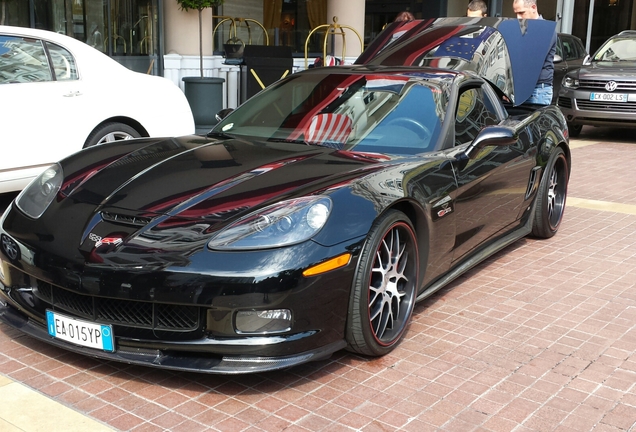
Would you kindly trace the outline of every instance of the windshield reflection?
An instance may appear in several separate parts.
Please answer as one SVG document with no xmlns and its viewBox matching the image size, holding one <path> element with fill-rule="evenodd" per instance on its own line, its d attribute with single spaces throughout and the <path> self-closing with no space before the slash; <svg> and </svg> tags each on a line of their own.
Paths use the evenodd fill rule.
<svg viewBox="0 0 636 432">
<path fill-rule="evenodd" d="M 264 141 L 281 141 L 325 146 L 337 149 L 396 154 L 414 154 L 430 150 L 436 143 L 444 117 L 448 96 L 436 82 L 402 75 L 383 75 L 316 72 L 295 75 L 268 88 L 241 106 L 217 125 L 211 133 L 254 138 Z"/>
</svg>

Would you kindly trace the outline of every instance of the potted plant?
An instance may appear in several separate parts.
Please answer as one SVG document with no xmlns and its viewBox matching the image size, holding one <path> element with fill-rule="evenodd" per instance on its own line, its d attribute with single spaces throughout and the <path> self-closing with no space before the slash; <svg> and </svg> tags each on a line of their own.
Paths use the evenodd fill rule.
<svg viewBox="0 0 636 432">
<path fill-rule="evenodd" d="M 183 11 L 198 10 L 199 30 L 199 59 L 200 77 L 185 77 L 181 79 L 184 81 L 184 92 L 190 104 L 193 114 L 197 133 L 201 132 L 205 132 L 214 126 L 217 122 L 215 116 L 218 111 L 223 108 L 223 84 L 225 80 L 222 78 L 204 77 L 203 70 L 203 46 L 202 13 L 204 9 L 217 7 L 223 4 L 224 0 L 176 0 L 180 7 Z"/>
</svg>

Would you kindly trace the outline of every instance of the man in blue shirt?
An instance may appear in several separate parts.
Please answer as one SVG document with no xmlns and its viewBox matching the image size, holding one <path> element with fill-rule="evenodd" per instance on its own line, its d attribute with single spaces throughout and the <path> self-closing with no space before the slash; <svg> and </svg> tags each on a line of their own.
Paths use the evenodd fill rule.
<svg viewBox="0 0 636 432">
<path fill-rule="evenodd" d="M 556 32 L 553 36 L 551 47 L 546 57 L 534 91 L 532 95 L 526 102 L 543 105 L 550 105 L 553 94 L 553 82 L 554 66 L 553 61 L 556 50 L 557 37 Z M 518 19 L 544 19 L 538 12 L 536 0 L 513 0 L 513 9 Z"/>
</svg>

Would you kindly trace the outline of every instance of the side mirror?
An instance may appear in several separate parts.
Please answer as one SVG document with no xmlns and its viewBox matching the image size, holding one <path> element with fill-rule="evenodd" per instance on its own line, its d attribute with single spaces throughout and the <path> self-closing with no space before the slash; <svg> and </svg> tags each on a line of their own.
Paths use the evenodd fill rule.
<svg viewBox="0 0 636 432">
<path fill-rule="evenodd" d="M 474 159 L 482 148 L 489 146 L 507 146 L 515 144 L 518 140 L 518 136 L 513 128 L 504 126 L 489 126 L 482 129 L 478 135 L 469 146 L 461 159 Z"/>
<path fill-rule="evenodd" d="M 558 63 L 563 62 L 563 58 L 560 55 L 556 54 L 555 54 L 553 59 L 553 63 Z"/>
<path fill-rule="evenodd" d="M 591 56 L 587 54 L 582 63 L 584 66 L 588 66 L 591 65 Z"/>
<path fill-rule="evenodd" d="M 226 108 L 217 112 L 215 116 L 216 120 L 220 122 L 232 112 L 235 110 L 232 108 Z"/>
</svg>

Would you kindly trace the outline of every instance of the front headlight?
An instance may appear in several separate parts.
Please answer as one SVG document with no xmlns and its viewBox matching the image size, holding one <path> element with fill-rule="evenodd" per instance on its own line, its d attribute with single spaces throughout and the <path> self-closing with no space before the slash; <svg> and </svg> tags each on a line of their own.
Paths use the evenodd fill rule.
<svg viewBox="0 0 636 432">
<path fill-rule="evenodd" d="M 563 77 L 562 85 L 563 87 L 568 88 L 575 89 L 579 87 L 579 80 L 568 76 Z"/>
<path fill-rule="evenodd" d="M 25 214 L 34 219 L 38 219 L 54 199 L 60 189 L 63 179 L 63 172 L 60 164 L 55 164 L 46 170 L 26 187 L 18 196 L 15 201 L 18 208 Z"/>
<path fill-rule="evenodd" d="M 313 197 L 305 197 L 284 201 L 267 207 L 242 218 L 219 232 L 207 243 L 211 249 L 222 250 L 249 250 L 269 248 L 284 246 L 300 243 L 314 236 L 325 224 L 329 216 L 332 205 L 331 198 L 324 196 L 317 196 Z"/>
</svg>

